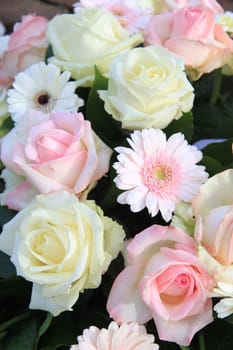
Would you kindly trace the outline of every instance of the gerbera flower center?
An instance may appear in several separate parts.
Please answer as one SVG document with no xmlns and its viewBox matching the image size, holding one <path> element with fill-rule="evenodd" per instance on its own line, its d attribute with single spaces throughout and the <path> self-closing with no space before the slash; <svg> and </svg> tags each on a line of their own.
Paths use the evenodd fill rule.
<svg viewBox="0 0 233 350">
<path fill-rule="evenodd" d="M 35 95 L 33 100 L 34 104 L 34 107 L 38 110 L 48 113 L 52 111 L 55 104 L 55 98 L 52 96 L 46 91 L 40 91 Z"/>
<path fill-rule="evenodd" d="M 165 180 L 166 178 L 166 171 L 164 171 L 164 169 L 160 166 L 156 166 L 154 170 L 154 174 L 158 180 Z"/>
<path fill-rule="evenodd" d="M 38 103 L 42 105 L 48 104 L 49 100 L 49 95 L 45 94 L 44 95 L 40 95 L 38 98 Z"/>
<path fill-rule="evenodd" d="M 156 191 L 161 189 L 165 187 L 171 181 L 172 177 L 172 172 L 171 167 L 160 162 L 151 162 L 151 160 L 147 160 L 149 161 L 146 161 L 142 170 L 142 178 L 144 185 L 148 187 L 150 191 L 156 192 Z"/>
</svg>

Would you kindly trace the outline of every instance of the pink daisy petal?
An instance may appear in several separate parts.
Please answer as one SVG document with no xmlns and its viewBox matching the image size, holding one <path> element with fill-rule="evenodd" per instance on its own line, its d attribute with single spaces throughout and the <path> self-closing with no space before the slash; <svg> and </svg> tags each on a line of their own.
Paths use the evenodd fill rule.
<svg viewBox="0 0 233 350">
<path fill-rule="evenodd" d="M 151 216 L 155 216 L 160 211 L 162 216 L 165 221 L 169 221 L 176 204 L 182 200 L 190 202 L 201 186 L 208 178 L 205 168 L 196 164 L 202 158 L 202 153 L 194 146 L 189 145 L 181 132 L 174 134 L 166 141 L 166 134 L 159 129 L 152 129 L 135 130 L 128 140 L 131 148 L 123 147 L 117 147 L 116 150 L 119 154 L 117 158 L 118 162 L 114 163 L 113 167 L 116 169 L 117 175 L 114 181 L 119 189 L 128 191 L 122 193 L 118 198 L 118 202 L 122 204 L 129 204 L 131 211 L 135 212 L 143 210 L 146 206 Z"/>
<path fill-rule="evenodd" d="M 134 322 L 127 323 L 123 323 L 119 326 L 116 322 L 112 321 L 107 329 L 104 328 L 100 329 L 94 326 L 88 327 L 90 328 L 83 331 L 83 335 L 78 336 L 78 344 L 71 346 L 71 350 L 111 350 L 115 349 L 134 350 L 158 350 L 159 346 L 154 343 L 154 335 L 148 334 L 145 327 Z"/>
</svg>

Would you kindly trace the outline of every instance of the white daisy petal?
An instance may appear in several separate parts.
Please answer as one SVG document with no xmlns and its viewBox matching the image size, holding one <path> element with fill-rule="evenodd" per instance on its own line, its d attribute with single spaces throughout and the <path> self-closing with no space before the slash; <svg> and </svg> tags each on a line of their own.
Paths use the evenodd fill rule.
<svg viewBox="0 0 233 350">
<path fill-rule="evenodd" d="M 136 323 L 123 323 L 119 326 L 116 322 L 112 321 L 107 329 L 104 328 L 100 329 L 92 325 L 89 329 L 85 329 L 82 336 L 78 336 L 78 344 L 72 345 L 70 350 L 111 350 L 115 349 L 134 350 L 158 350 L 159 346 L 154 343 L 154 337 L 152 334 L 148 334 L 145 327 Z"/>
<path fill-rule="evenodd" d="M 21 120 L 29 111 L 33 110 L 40 111 L 47 114 L 57 111 L 66 112 L 64 111 L 77 112 L 79 107 L 83 105 L 83 100 L 79 98 L 75 92 L 77 83 L 68 81 L 70 77 L 70 72 L 65 72 L 61 73 L 59 68 L 51 64 L 46 65 L 44 62 L 41 62 L 34 64 L 24 71 L 16 75 L 15 80 L 13 84 L 13 88 L 8 91 L 8 97 L 7 101 L 8 105 L 8 109 L 14 121 L 17 122 Z"/>
</svg>

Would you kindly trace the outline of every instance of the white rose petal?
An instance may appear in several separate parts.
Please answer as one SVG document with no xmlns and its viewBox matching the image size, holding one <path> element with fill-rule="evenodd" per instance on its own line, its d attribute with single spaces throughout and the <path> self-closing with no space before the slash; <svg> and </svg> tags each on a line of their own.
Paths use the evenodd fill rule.
<svg viewBox="0 0 233 350">
<path fill-rule="evenodd" d="M 102 74 L 108 75 L 109 68 L 114 57 L 120 53 L 130 49 L 142 42 L 142 37 L 140 33 L 132 36 L 124 29 L 113 15 L 109 11 L 102 9 L 87 8 L 79 10 L 77 14 L 66 14 L 57 16 L 50 21 L 47 34 L 55 56 L 51 57 L 49 61 L 64 70 L 70 71 L 73 78 L 77 80 L 78 86 L 91 86 L 94 79 L 94 66 L 97 65 Z"/>
<path fill-rule="evenodd" d="M 0 250 L 11 256 L 11 260 L 16 267 L 17 274 L 32 282 L 33 286 L 30 305 L 30 309 L 40 309 L 49 311 L 55 316 L 66 310 L 70 310 L 79 297 L 79 293 L 88 288 L 95 288 L 100 285 L 102 275 L 107 269 L 110 263 L 118 254 L 123 247 L 124 232 L 120 225 L 108 218 L 104 217 L 102 210 L 92 201 L 80 202 L 76 196 L 64 191 L 43 195 L 36 196 L 28 206 L 20 211 L 17 215 L 4 226 L 0 239 Z"/>
<path fill-rule="evenodd" d="M 100 98 L 105 101 L 105 109 L 115 119 L 121 122 L 123 128 L 130 129 L 156 128 L 163 129 L 174 119 L 179 119 L 182 115 L 182 113 L 190 111 L 193 105 L 194 94 L 193 93 L 193 88 L 190 84 L 184 71 L 184 64 L 181 58 L 176 57 L 163 47 L 157 46 L 150 46 L 143 48 L 135 48 L 128 52 L 122 54 L 115 58 L 111 67 L 108 88 L 106 91 L 99 91 Z"/>
</svg>

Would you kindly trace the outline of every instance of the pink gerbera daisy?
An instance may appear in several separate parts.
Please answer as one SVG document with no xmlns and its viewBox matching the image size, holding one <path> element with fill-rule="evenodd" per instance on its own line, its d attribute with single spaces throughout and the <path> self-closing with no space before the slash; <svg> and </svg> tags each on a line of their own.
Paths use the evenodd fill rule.
<svg viewBox="0 0 233 350">
<path fill-rule="evenodd" d="M 116 150 L 119 154 L 117 158 L 119 160 L 113 166 L 117 172 L 117 176 L 114 181 L 119 189 L 126 191 L 119 195 L 117 199 L 120 204 L 129 204 L 131 211 L 136 212 L 140 211 L 146 207 L 151 215 L 154 216 L 160 211 L 165 221 L 169 221 L 176 204 L 181 200 L 190 202 L 201 186 L 207 180 L 208 175 L 205 171 L 205 167 L 195 164 L 202 159 L 202 153 L 194 146 L 189 145 L 181 132 L 174 134 L 166 141 L 166 134 L 159 129 L 155 129 L 151 128 L 140 131 L 134 131 L 130 138 L 126 139 L 132 148 L 117 147 Z"/>
<path fill-rule="evenodd" d="M 111 322 L 108 328 L 99 329 L 93 325 L 89 329 L 85 329 L 82 336 L 78 336 L 78 345 L 71 345 L 71 350 L 125 350 L 157 350 L 159 349 L 158 345 L 154 343 L 154 336 L 147 334 L 145 327 L 141 326 L 136 323 L 132 323 L 128 324 L 124 323 L 118 326 L 116 322 Z"/>
</svg>

